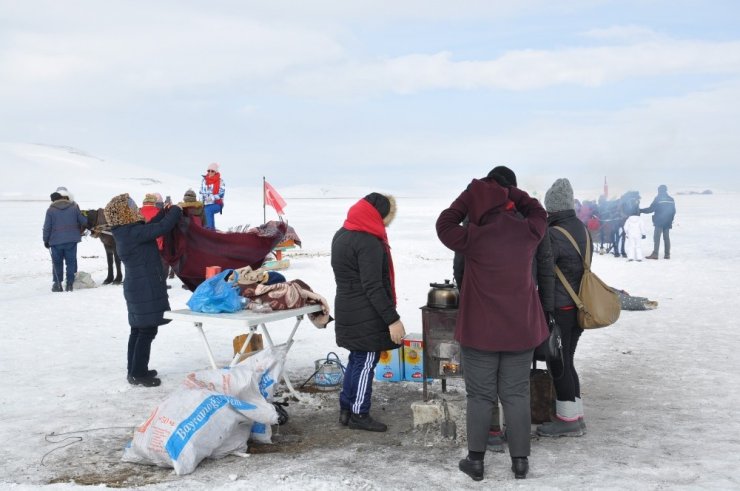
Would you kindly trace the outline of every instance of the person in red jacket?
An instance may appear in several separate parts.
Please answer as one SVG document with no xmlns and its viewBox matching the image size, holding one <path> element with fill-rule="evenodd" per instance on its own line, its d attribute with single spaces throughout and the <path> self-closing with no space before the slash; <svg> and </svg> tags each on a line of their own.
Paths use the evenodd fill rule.
<svg viewBox="0 0 740 491">
<path fill-rule="evenodd" d="M 504 187 L 492 179 L 474 179 L 449 208 L 441 212 L 436 223 L 437 234 L 444 245 L 465 256 L 466 262 L 454 337 L 461 344 L 467 400 L 467 426 L 468 456 L 459 462 L 459 469 L 477 481 L 483 479 L 484 469 L 483 463 L 494 401 L 500 399 L 507 424 L 507 440 L 515 478 L 525 478 L 528 471 L 528 458 L 530 451 L 530 406 L 529 375 L 534 349 L 548 337 L 548 329 L 532 273 L 532 262 L 538 246 L 546 232 L 547 214 L 538 201 L 516 187 Z M 467 215 L 470 219 L 467 227 L 460 224 Z"/>
</svg>

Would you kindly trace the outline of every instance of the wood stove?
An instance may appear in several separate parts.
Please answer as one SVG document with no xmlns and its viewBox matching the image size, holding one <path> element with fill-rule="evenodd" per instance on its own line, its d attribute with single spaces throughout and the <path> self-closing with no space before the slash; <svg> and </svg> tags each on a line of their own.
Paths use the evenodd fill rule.
<svg viewBox="0 0 740 491">
<path fill-rule="evenodd" d="M 428 379 L 441 379 L 442 392 L 446 392 L 446 382 L 448 378 L 461 378 L 463 374 L 460 345 L 454 338 L 454 333 L 457 314 L 457 308 L 437 308 L 426 306 L 421 307 L 422 315 L 423 365 L 423 397 L 424 401 L 428 400 Z"/>
</svg>

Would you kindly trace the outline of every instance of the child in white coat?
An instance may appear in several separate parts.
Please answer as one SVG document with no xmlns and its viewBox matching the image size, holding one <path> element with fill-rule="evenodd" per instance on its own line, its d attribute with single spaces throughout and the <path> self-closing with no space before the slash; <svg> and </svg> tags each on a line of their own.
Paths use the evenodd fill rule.
<svg viewBox="0 0 740 491">
<path fill-rule="evenodd" d="M 625 243 L 625 251 L 627 255 L 628 261 L 641 261 L 643 258 L 643 253 L 640 244 L 640 240 L 646 238 L 646 231 L 638 212 L 628 217 L 623 226 L 626 238 Z"/>
</svg>

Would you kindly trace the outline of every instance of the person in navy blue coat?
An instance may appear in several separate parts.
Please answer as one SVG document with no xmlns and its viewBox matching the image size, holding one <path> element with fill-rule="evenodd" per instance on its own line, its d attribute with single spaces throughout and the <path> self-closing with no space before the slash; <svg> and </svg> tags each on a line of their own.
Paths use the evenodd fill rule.
<svg viewBox="0 0 740 491">
<path fill-rule="evenodd" d="M 62 280 L 64 276 L 64 265 L 66 262 L 66 291 L 72 291 L 77 267 L 77 261 L 76 257 L 77 245 L 81 240 L 81 231 L 85 229 L 87 221 L 76 204 L 58 192 L 53 192 L 50 197 L 52 202 L 46 213 L 43 229 L 43 238 L 44 246 L 50 250 L 53 267 L 53 281 L 52 292 L 62 292 Z"/>
<path fill-rule="evenodd" d="M 133 200 L 125 193 L 113 198 L 105 207 L 105 215 L 116 243 L 117 252 L 125 266 L 126 272 L 123 287 L 131 330 L 128 344 L 127 379 L 132 385 L 140 385 L 151 387 L 161 385 L 156 370 L 149 370 L 148 365 L 150 356 L 151 344 L 157 333 L 158 326 L 171 322 L 163 317 L 165 311 L 170 310 L 166 285 L 166 276 L 163 270 L 156 238 L 167 233 L 176 226 L 182 214 L 181 208 L 171 205 L 160 211 L 150 222 L 146 223 Z"/>
<path fill-rule="evenodd" d="M 670 231 L 676 213 L 675 202 L 673 198 L 667 194 L 667 185 L 660 185 L 658 188 L 658 193 L 649 207 L 645 208 L 639 209 L 640 213 L 648 214 L 653 213 L 652 219 L 654 226 L 654 248 L 652 253 L 645 259 L 658 259 L 659 255 L 660 241 L 661 236 L 663 236 L 664 244 L 664 259 L 670 259 L 671 246 L 670 237 Z"/>
</svg>

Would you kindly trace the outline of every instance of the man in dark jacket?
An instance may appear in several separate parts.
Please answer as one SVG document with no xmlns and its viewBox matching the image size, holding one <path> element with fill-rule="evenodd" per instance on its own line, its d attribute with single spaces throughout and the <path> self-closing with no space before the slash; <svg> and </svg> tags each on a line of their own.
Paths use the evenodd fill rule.
<svg viewBox="0 0 740 491">
<path fill-rule="evenodd" d="M 664 242 L 664 259 L 670 259 L 670 248 L 671 246 L 669 232 L 672 227 L 673 220 L 676 212 L 674 199 L 667 194 L 667 185 L 660 185 L 658 188 L 658 194 L 648 208 L 640 209 L 640 213 L 653 213 L 652 219 L 654 226 L 654 248 L 652 254 L 646 257 L 646 259 L 659 259 L 660 238 L 662 234 Z"/>
<path fill-rule="evenodd" d="M 85 227 L 87 222 L 76 203 L 72 202 L 67 197 L 55 192 L 50 195 L 52 203 L 46 213 L 43 229 L 43 241 L 45 248 L 50 249 L 53 266 L 53 281 L 52 292 L 63 292 L 61 284 L 64 275 L 63 267 L 66 262 L 66 282 L 65 289 L 69 292 L 73 291 L 73 287 L 77 266 L 76 254 L 77 250 L 77 245 L 81 240 L 81 232 Z"/>
<path fill-rule="evenodd" d="M 551 368 L 556 392 L 556 415 L 552 422 L 547 422 L 537 427 L 537 433 L 542 436 L 582 436 L 585 428 L 579 378 L 574 365 L 574 356 L 579 339 L 583 331 L 579 326 L 577 320 L 577 309 L 574 302 L 560 280 L 556 279 L 553 284 L 553 288 L 543 292 L 544 297 L 551 297 L 554 308 L 553 314 L 555 321 L 561 329 L 562 353 L 562 365 L 558 363 L 552 364 Z M 544 203 L 548 214 L 549 236 L 554 266 L 558 267 L 573 290 L 579 292 L 583 270 L 582 254 L 592 255 L 592 250 L 586 251 L 587 229 L 577 217 L 574 207 L 573 189 L 568 179 L 557 179 L 546 193 Z M 578 251 L 562 232 L 552 227 L 560 227 L 566 230 L 574 239 L 578 245 Z"/>
<path fill-rule="evenodd" d="M 467 399 L 467 422 L 468 456 L 459 462 L 459 469 L 475 480 L 483 480 L 483 459 L 486 450 L 492 409 L 497 397 L 501 400 L 507 425 L 507 440 L 515 478 L 526 478 L 530 448 L 530 407 L 529 374 L 534 349 L 548 337 L 548 329 L 531 270 L 536 250 L 546 231 L 546 212 L 538 202 L 516 187 L 503 187 L 494 180 L 474 180 L 463 193 L 438 218 L 436 226 L 438 236 L 445 246 L 465 256 L 466 261 L 454 337 L 461 344 Z M 460 224 L 466 216 L 470 219 L 467 227 Z"/>
<path fill-rule="evenodd" d="M 126 194 L 115 196 L 104 209 L 106 220 L 111 226 L 117 252 L 126 269 L 126 275 L 123 283 L 124 297 L 127 304 L 128 318 L 131 329 L 128 343 L 127 366 L 128 373 L 127 378 L 130 384 L 151 387 L 161 385 L 156 370 L 149 370 L 148 365 L 150 356 L 151 344 L 158 331 L 158 326 L 171 322 L 163 318 L 164 311 L 170 310 L 165 277 L 156 238 L 168 232 L 176 226 L 182 213 L 179 207 L 170 205 L 167 209 L 162 210 L 146 224 L 134 201 Z"/>
<path fill-rule="evenodd" d="M 336 283 L 335 312 L 335 329 L 337 345 L 350 351 L 349 359 L 340 396 L 340 423 L 354 429 L 382 432 L 387 430 L 386 425 L 372 418 L 369 414 L 374 373 L 381 352 L 399 347 L 405 334 L 404 326 L 396 309 L 396 300 L 393 264 L 386 229 L 395 216 L 395 201 L 392 196 L 371 193 L 351 207 L 342 228 L 337 231 L 332 241 L 331 263 Z"/>
</svg>

